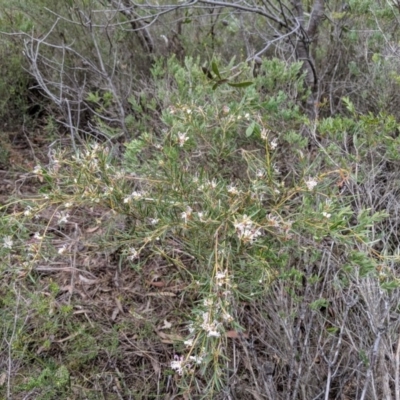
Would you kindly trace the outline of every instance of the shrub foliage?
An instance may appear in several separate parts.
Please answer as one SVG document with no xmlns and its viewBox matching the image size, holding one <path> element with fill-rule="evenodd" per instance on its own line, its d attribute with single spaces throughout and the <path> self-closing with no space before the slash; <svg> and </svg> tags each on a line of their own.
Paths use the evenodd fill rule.
<svg viewBox="0 0 400 400">
<path fill-rule="evenodd" d="M 349 8 L 326 8 L 312 39 L 309 52 L 318 81 L 310 85 L 310 65 L 293 52 L 292 36 L 282 34 L 274 46 L 274 57 L 254 58 L 237 53 L 224 30 L 238 38 L 237 50 L 259 45 L 253 37 L 264 17 L 257 5 L 248 10 L 238 5 L 221 7 L 204 0 L 203 8 L 184 3 L 171 8 L 141 3 L 134 9 L 126 2 L 60 2 L 59 8 L 43 0 L 40 8 L 22 0 L 0 15 L 4 33 L 0 50 L 11 54 L 0 80 L 0 92 L 7 83 L 18 94 L 13 102 L 0 106 L 3 115 L 13 115 L 20 106 L 26 121 L 29 113 L 26 95 L 36 89 L 44 111 L 30 126 L 46 143 L 46 153 L 38 157 L 32 135 L 24 133 L 34 157 L 30 170 L 9 166 L 14 185 L 1 203 L 0 235 L 1 317 L 4 324 L 0 355 L 0 392 L 6 398 L 100 398 L 245 398 L 293 399 L 390 398 L 399 391 L 398 294 L 399 227 L 398 204 L 399 131 L 397 103 L 396 32 L 390 18 L 398 12 L 394 3 L 381 5 L 352 1 Z M 23 49 L 27 68 L 11 74 Z M 357 27 L 365 25 L 376 30 L 364 38 Z M 171 35 L 164 35 L 165 26 L 171 27 Z M 259 13 L 251 26 L 249 17 Z"/>
</svg>

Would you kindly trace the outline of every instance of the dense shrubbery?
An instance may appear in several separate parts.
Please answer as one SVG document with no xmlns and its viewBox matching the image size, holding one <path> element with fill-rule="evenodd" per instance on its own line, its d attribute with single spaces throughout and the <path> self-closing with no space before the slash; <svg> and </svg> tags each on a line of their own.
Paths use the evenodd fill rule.
<svg viewBox="0 0 400 400">
<path fill-rule="evenodd" d="M 264 302 L 280 285 L 291 300 L 293 309 L 270 310 L 265 306 L 263 313 L 277 312 L 291 319 L 297 307 L 303 307 L 304 318 L 317 318 L 320 310 L 330 308 L 333 313 L 339 312 L 333 291 L 343 296 L 355 286 L 374 285 L 389 289 L 397 286 L 390 268 L 378 266 L 386 262 L 374 248 L 376 233 L 373 228 L 380 222 L 384 229 L 385 207 L 375 207 L 349 193 L 357 186 L 363 187 L 373 178 L 364 171 L 362 160 L 368 156 L 363 151 L 378 155 L 369 142 L 373 137 L 379 150 L 397 159 L 392 149 L 394 139 L 387 136 L 394 127 L 392 118 L 335 118 L 323 119 L 306 129 L 315 134 L 314 154 L 307 152 L 313 137 L 307 140 L 298 132 L 305 121 L 296 103 L 303 90 L 296 63 L 290 66 L 276 60 L 265 63 L 258 82 L 244 90 L 222 85 L 214 91 L 196 62 L 188 58 L 183 67 L 171 59 L 168 68 L 170 81 L 167 89 L 158 67 L 154 69 L 156 98 L 164 99 L 162 118 L 164 129 L 160 132 L 144 132 L 126 145 L 123 167 L 113 160 L 111 147 L 94 143 L 72 154 L 62 149 L 52 151 L 48 166 L 37 166 L 34 173 L 42 184 L 41 196 L 22 202 L 23 210 L 6 220 L 4 228 L 13 232 L 4 239 L 9 244 L 3 251 L 7 257 L 19 257 L 19 267 L 14 269 L 16 276 L 33 276 L 45 259 L 57 258 L 74 251 L 68 243 L 56 249 L 48 228 L 55 223 L 61 228 L 81 207 L 99 207 L 108 217 L 103 237 L 93 236 L 93 244 L 98 250 L 119 249 L 123 269 L 132 267 L 139 273 L 145 266 L 163 259 L 175 266 L 186 285 L 186 296 L 196 296 L 189 314 L 180 315 L 182 326 L 179 356 L 170 364 L 181 376 L 180 382 L 188 393 L 194 391 L 193 379 L 208 380 L 207 393 L 216 393 L 226 384 L 225 357 L 230 357 L 225 334 L 238 335 L 250 328 L 238 313 L 241 302 Z M 342 315 L 326 332 L 313 333 L 308 340 L 322 340 L 325 334 L 339 332 L 335 346 L 340 346 L 346 325 Z M 27 233 L 37 230 L 34 242 L 26 248 Z M 269 93 L 259 102 L 258 86 L 267 87 Z M 354 139 L 351 148 L 340 145 L 348 134 Z M 358 300 L 352 296 L 346 314 L 357 308 Z M 380 142 L 374 129 L 377 124 L 383 134 Z M 46 211 L 50 216 L 46 226 L 41 221 Z M 285 356 L 283 348 L 276 347 L 280 358 Z M 354 170 L 354 157 L 361 157 L 356 164 L 359 171 Z M 280 79 L 276 81 L 275 70 L 281 70 Z M 274 308 L 279 304 L 279 299 L 274 299 Z M 304 349 L 308 358 L 311 349 Z M 296 333 L 296 323 L 290 329 Z"/>
<path fill-rule="evenodd" d="M 126 74 L 119 45 L 112 54 L 114 43 L 126 43 L 126 32 L 118 24 L 109 36 L 95 26 L 85 41 L 74 31 L 64 54 L 57 45 L 61 25 L 53 29 L 43 52 L 27 54 L 41 91 L 51 106 L 40 129 L 55 140 L 48 146 L 47 158 L 22 176 L 25 186 L 35 187 L 35 194 L 21 195 L 19 183 L 2 207 L 0 261 L 1 291 L 0 316 L 5 325 L 1 353 L 0 393 L 7 397 L 32 396 L 39 398 L 97 398 L 102 393 L 125 398 L 164 398 L 180 394 L 184 398 L 248 398 L 248 393 L 273 399 L 352 398 L 386 398 L 398 388 L 398 298 L 399 222 L 398 210 L 399 126 L 389 91 L 398 78 L 395 65 L 384 53 L 377 55 L 376 46 L 395 35 L 380 26 L 368 48 L 372 56 L 365 68 L 358 65 L 361 56 L 355 48 L 361 38 L 342 24 L 348 18 L 373 23 L 367 11 L 329 15 L 340 30 L 341 61 L 324 63 L 339 52 L 338 48 L 321 46 L 314 56 L 322 73 L 317 118 L 307 117 L 311 90 L 302 63 L 291 59 L 265 58 L 255 75 L 251 64 L 215 56 L 207 63 L 191 49 L 195 57 L 151 57 L 151 67 L 144 78 L 132 64 Z M 89 27 L 82 23 L 78 8 L 57 11 L 71 13 L 62 26 L 67 33 L 73 20 L 87 33 Z M 382 25 L 391 17 L 394 8 L 371 8 Z M 68 127 L 70 142 L 56 132 L 61 126 Z M 88 85 L 73 80 L 78 72 L 88 77 Z M 323 29 L 318 40 L 323 44 L 330 35 Z M 227 44 L 223 37 L 211 40 L 215 46 Z M 21 70 L 15 81 L 24 82 L 27 76 Z M 49 19 L 39 25 L 48 30 L 53 25 Z M 39 54 L 40 64 L 32 65 L 32 55 Z M 371 89 L 358 87 L 367 77 Z M 13 76 L 7 68 L 1 83 Z M 134 78 L 134 91 L 126 85 Z M 186 14 L 185 25 L 194 16 Z M 99 12 L 96 21 L 107 17 Z"/>
</svg>

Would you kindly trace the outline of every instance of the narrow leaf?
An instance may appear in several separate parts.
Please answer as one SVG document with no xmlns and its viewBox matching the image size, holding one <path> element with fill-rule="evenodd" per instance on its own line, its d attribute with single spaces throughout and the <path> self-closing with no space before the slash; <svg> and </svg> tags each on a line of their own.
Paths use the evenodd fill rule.
<svg viewBox="0 0 400 400">
<path fill-rule="evenodd" d="M 253 84 L 255 82 L 248 81 L 244 81 L 246 82 L 232 83 L 228 83 L 229 86 L 236 87 L 247 87 Z"/>
<path fill-rule="evenodd" d="M 218 67 L 215 61 L 213 61 L 211 65 L 212 70 L 217 76 L 220 80 L 222 80 Z"/>
</svg>

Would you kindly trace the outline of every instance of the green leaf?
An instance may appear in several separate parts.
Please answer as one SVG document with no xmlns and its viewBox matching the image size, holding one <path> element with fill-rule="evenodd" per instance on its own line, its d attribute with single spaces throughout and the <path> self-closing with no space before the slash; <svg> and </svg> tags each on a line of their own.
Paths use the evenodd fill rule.
<svg viewBox="0 0 400 400">
<path fill-rule="evenodd" d="M 380 284 L 381 288 L 388 291 L 393 290 L 399 287 L 400 286 L 399 282 L 395 281 L 391 281 L 389 282 L 385 282 Z"/>
<path fill-rule="evenodd" d="M 346 107 L 348 110 L 349 111 L 353 114 L 355 114 L 355 109 L 354 105 L 348 97 L 343 97 L 342 100 L 346 106 Z"/>
<path fill-rule="evenodd" d="M 324 298 L 321 298 L 314 301 L 315 302 L 310 303 L 310 308 L 313 310 L 321 310 L 322 308 L 326 308 L 329 306 L 329 302 L 328 300 Z"/>
<path fill-rule="evenodd" d="M 219 79 L 222 80 L 222 78 L 219 71 L 218 67 L 215 61 L 213 61 L 211 65 L 212 70 Z"/>
<path fill-rule="evenodd" d="M 345 224 L 346 223 L 342 220 L 338 220 L 340 221 L 337 221 L 333 223 L 329 226 L 329 230 L 332 231 L 338 230 L 336 229 L 339 227 L 343 227 Z"/>
<path fill-rule="evenodd" d="M 95 103 L 99 103 L 100 101 L 100 97 L 98 93 L 99 92 L 89 92 L 86 98 L 87 101 Z"/>
<path fill-rule="evenodd" d="M 335 327 L 329 327 L 328 329 L 327 327 L 327 332 L 333 334 L 337 333 L 339 330 L 339 328 Z"/>
<path fill-rule="evenodd" d="M 233 83 L 229 83 L 228 81 L 228 85 L 234 87 L 247 87 L 253 84 L 255 82 L 249 81 L 244 81 L 246 82 Z"/>
<path fill-rule="evenodd" d="M 248 127 L 246 130 L 246 137 L 250 137 L 253 133 L 256 125 L 257 124 L 253 121 Z"/>
</svg>

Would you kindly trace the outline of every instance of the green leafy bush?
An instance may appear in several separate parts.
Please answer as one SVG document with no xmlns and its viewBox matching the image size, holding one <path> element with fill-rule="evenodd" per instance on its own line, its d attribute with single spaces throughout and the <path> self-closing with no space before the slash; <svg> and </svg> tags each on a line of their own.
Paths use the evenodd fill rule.
<svg viewBox="0 0 400 400">
<path fill-rule="evenodd" d="M 281 284 L 295 307 L 307 307 L 311 315 L 328 306 L 332 300 L 321 287 L 321 282 L 338 292 L 350 291 L 355 282 L 374 279 L 387 289 L 398 286 L 390 273 L 380 272 L 374 246 L 374 226 L 385 221 L 385 209 L 357 201 L 356 194 L 347 195 L 344 189 L 365 184 L 368 178 L 361 159 L 380 151 L 397 161 L 397 156 L 391 149 L 394 140 L 387 136 L 397 124 L 389 117 L 329 118 L 309 125 L 317 144 L 314 154 L 306 154 L 309 141 L 299 131 L 306 121 L 300 111 L 303 89 L 298 65 L 271 60 L 264 64 L 265 72 L 250 86 L 241 89 L 226 85 L 214 87 L 193 60 L 187 59 L 183 67 L 171 59 L 168 66 L 169 81 L 167 87 L 157 65 L 154 71 L 157 99 L 164 102 L 162 112 L 163 130 L 142 132 L 127 144 L 122 166 L 113 159 L 111 147 L 94 143 L 71 154 L 61 149 L 52 152 L 49 165 L 35 168 L 34 174 L 42 183 L 41 196 L 20 202 L 23 209 L 14 217 L 22 227 L 36 227 L 35 242 L 22 252 L 23 232 L 18 240 L 15 233 L 3 241 L 15 241 L 20 264 L 14 273 L 35 278 L 37 269 L 42 260 L 66 255 L 72 250 L 66 245 L 56 249 L 49 238 L 48 228 L 33 218 L 52 208 L 52 220 L 64 225 L 75 211 L 87 207 L 99 207 L 109 215 L 103 234 L 85 245 L 99 250 L 119 253 L 121 269 L 132 268 L 139 274 L 148 265 L 164 260 L 175 268 L 171 276 L 185 282 L 185 296 L 193 299 L 191 306 L 180 313 L 181 335 L 175 342 L 176 354 L 169 367 L 180 376 L 177 382 L 184 394 L 200 391 L 212 397 L 226 385 L 227 337 L 242 337 L 248 328 L 238 313 L 241 303 L 263 301 Z M 258 101 L 258 90 L 265 90 L 263 101 Z M 353 139 L 352 148 L 345 147 L 350 134 Z M 8 254 L 15 245 L 8 242 L 5 250 Z M 96 344 L 90 346 L 96 358 Z M 250 72 L 244 67 L 244 77 Z M 329 332 L 337 331 L 334 325 Z"/>
</svg>

